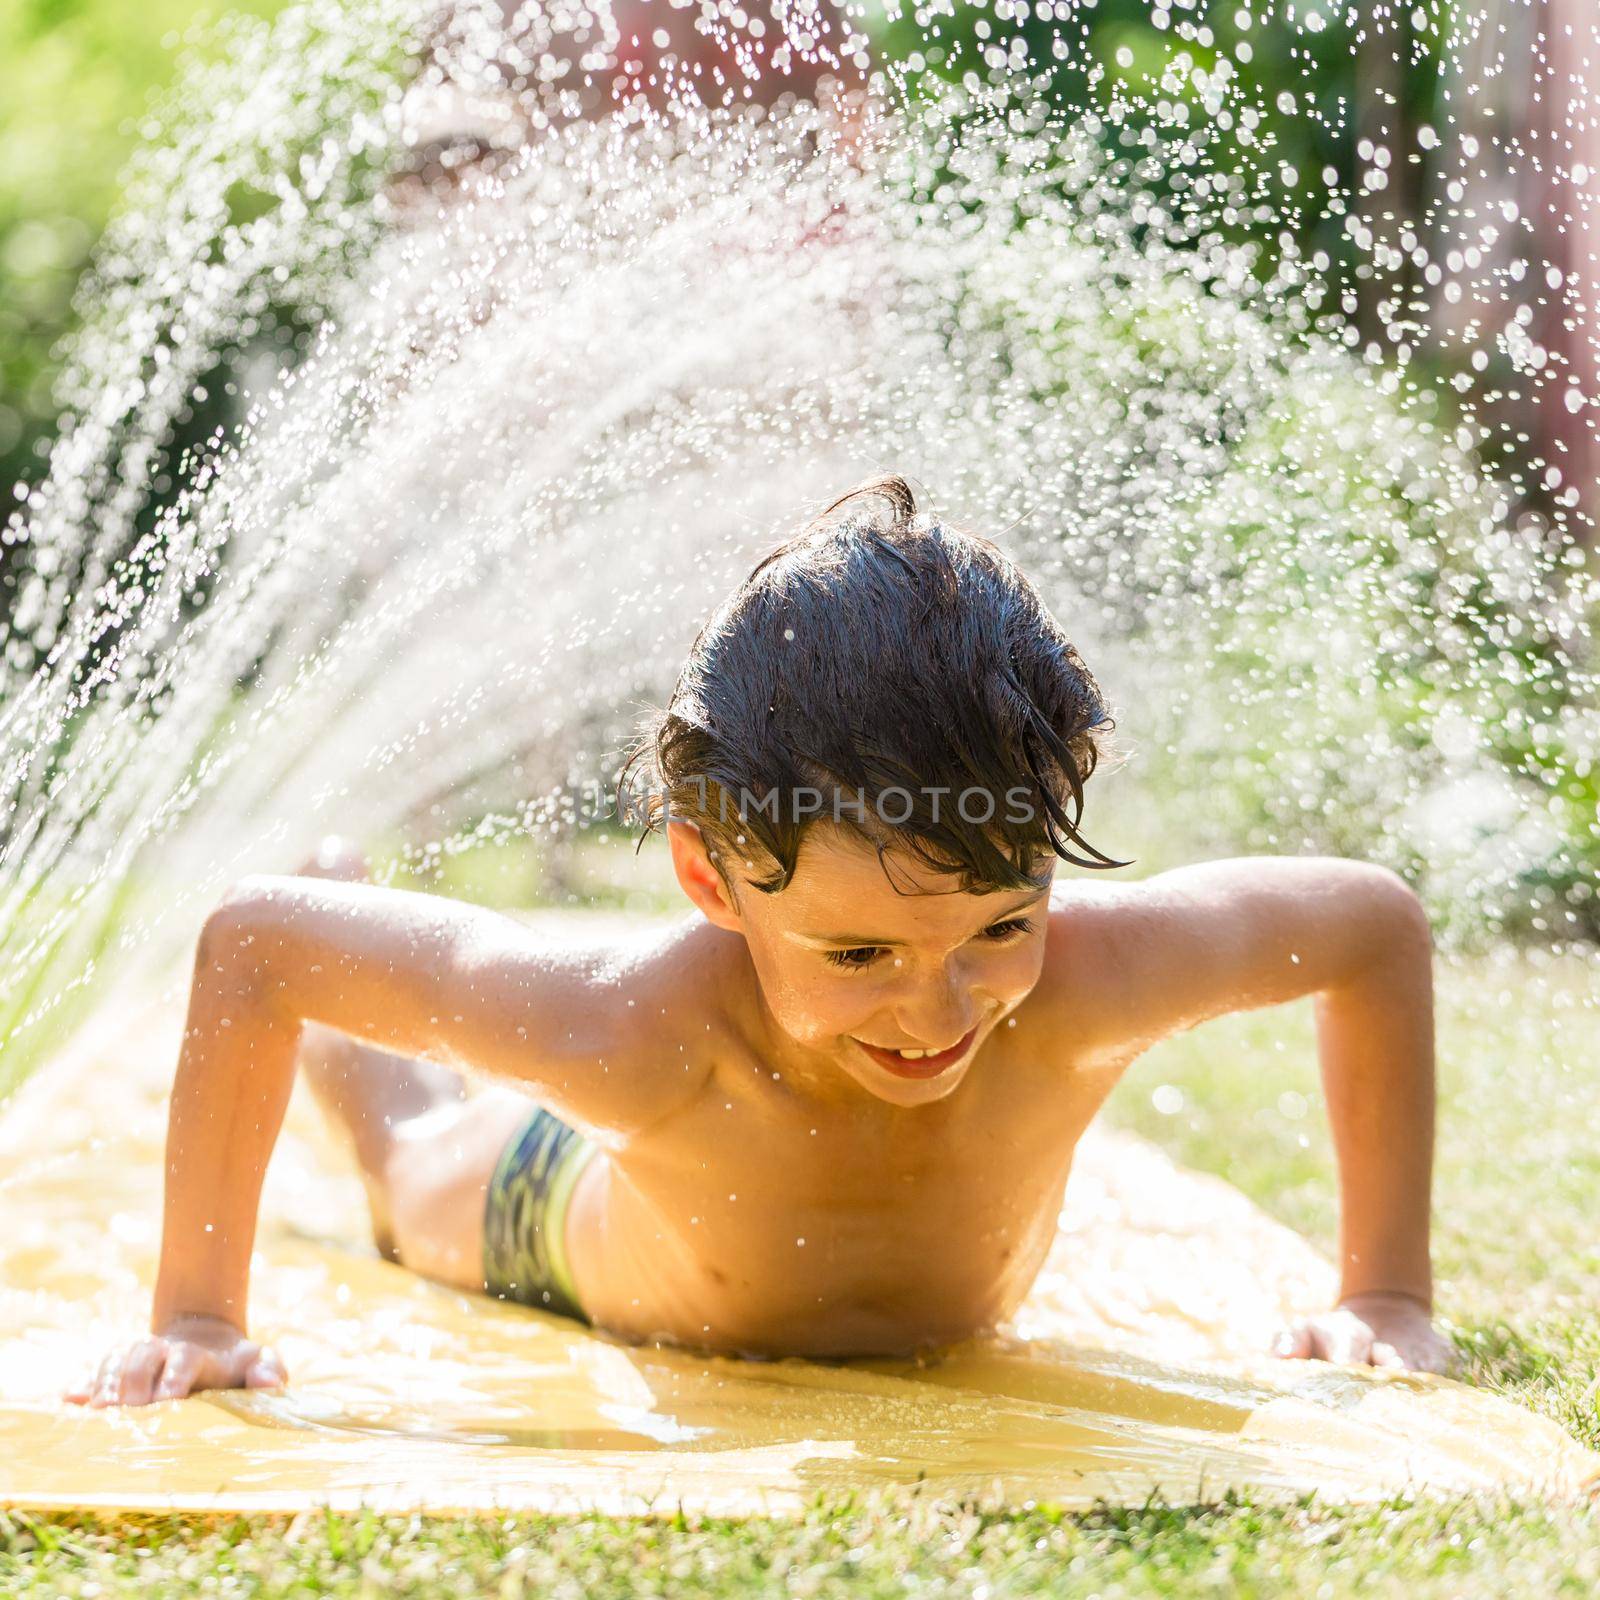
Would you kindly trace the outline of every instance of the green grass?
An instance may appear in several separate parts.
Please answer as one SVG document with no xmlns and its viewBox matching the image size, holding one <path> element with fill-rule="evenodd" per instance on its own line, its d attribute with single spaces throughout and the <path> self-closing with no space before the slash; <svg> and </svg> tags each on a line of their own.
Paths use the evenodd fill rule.
<svg viewBox="0 0 1600 1600">
<path fill-rule="evenodd" d="M 1074 1515 L 889 1489 L 818 1501 L 795 1519 L 432 1518 L 317 1515 L 228 1519 L 0 1516 L 0 1595 L 746 1595 L 1301 1594 L 1324 1596 L 1590 1595 L 1600 1590 L 1600 1512 L 1497 1500 L 1418 1501 L 1401 1497 L 1379 1507 L 1257 1506 L 1235 1498 L 1202 1507 L 1149 1506 Z M 1591 963 L 1524 957 L 1439 973 L 1440 1131 L 1434 1217 L 1440 1318 L 1465 1357 L 1467 1379 L 1554 1419 L 1583 1441 L 1600 1449 L 1597 1403 L 1600 1165 L 1592 1108 L 1600 1102 L 1600 1023 Z M 1337 1203 L 1308 1002 L 1216 1022 L 1148 1053 L 1130 1072 L 1109 1106 L 1111 1120 L 1153 1136 L 1181 1161 L 1220 1173 L 1331 1252 Z M 669 905 L 663 857 L 650 851 L 615 877 L 615 858 L 584 846 L 561 867 L 562 880 L 614 905 Z M 508 903 L 528 888 L 525 860 L 449 857 L 430 887 Z"/>
<path fill-rule="evenodd" d="M 1355 1509 L 1309 1503 L 1273 1511 L 1230 1499 L 1206 1508 L 1146 1507 L 1063 1515 L 1042 1506 L 1016 1512 L 975 1502 L 940 1501 L 901 1490 L 848 1500 L 816 1501 L 796 1519 L 737 1521 L 706 1517 L 648 1520 L 517 1517 L 476 1521 L 315 1515 L 284 1520 L 36 1519 L 0 1515 L 0 1581 L 7 1596 L 202 1594 L 237 1596 L 569 1596 L 576 1600 L 647 1596 L 894 1596 L 1155 1595 L 1484 1596 L 1592 1595 L 1600 1585 L 1600 1545 L 1594 1516 L 1505 1502 L 1396 1502 Z"/>
<path fill-rule="evenodd" d="M 1438 1313 L 1465 1358 L 1467 1377 L 1552 1417 L 1589 1445 L 1600 1449 L 1599 1328 L 1591 1312 L 1600 1298 L 1600 1242 L 1592 1225 L 1600 1195 L 1600 1146 L 1592 1112 L 1600 1100 L 1600 1006 L 1592 960 L 1519 959 L 1503 964 L 1439 965 L 1437 1010 L 1440 1100 L 1433 1231 Z M 1332 1255 L 1336 1234 L 1336 1188 L 1318 1081 L 1310 1003 L 1223 1020 L 1151 1051 L 1127 1075 L 1109 1107 L 1113 1119 L 1157 1139 L 1182 1162 L 1221 1174 Z"/>
</svg>

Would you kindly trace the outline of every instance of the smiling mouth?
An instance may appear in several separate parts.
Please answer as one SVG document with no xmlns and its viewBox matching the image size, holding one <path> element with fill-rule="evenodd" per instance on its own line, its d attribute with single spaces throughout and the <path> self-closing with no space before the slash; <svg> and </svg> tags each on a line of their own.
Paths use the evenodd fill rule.
<svg viewBox="0 0 1600 1600">
<path fill-rule="evenodd" d="M 874 1062 L 897 1076 L 909 1078 L 924 1079 L 935 1076 L 961 1061 L 969 1051 L 979 1030 L 976 1024 L 958 1043 L 946 1050 L 933 1055 L 908 1056 L 900 1052 L 871 1045 L 858 1039 L 854 1041 L 865 1051 Z"/>
</svg>

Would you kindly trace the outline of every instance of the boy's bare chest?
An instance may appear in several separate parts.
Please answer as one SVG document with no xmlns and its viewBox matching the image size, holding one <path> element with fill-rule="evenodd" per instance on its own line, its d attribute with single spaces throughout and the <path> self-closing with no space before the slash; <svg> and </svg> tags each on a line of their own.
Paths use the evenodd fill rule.
<svg viewBox="0 0 1600 1600">
<path fill-rule="evenodd" d="M 1064 1091 L 1041 1101 L 1038 1084 L 1014 1060 L 987 1082 L 966 1082 L 945 1103 L 885 1114 L 809 1113 L 781 1093 L 715 1088 L 670 1125 L 619 1158 L 613 1220 L 645 1243 L 638 1269 L 653 1258 L 728 1344 L 794 1349 L 797 1336 L 815 1338 L 817 1353 L 844 1353 L 853 1340 L 869 1347 L 908 1329 L 934 1338 L 954 1338 L 1008 1313 L 1029 1287 L 1054 1233 L 1073 1148 L 1094 1107 Z"/>
</svg>

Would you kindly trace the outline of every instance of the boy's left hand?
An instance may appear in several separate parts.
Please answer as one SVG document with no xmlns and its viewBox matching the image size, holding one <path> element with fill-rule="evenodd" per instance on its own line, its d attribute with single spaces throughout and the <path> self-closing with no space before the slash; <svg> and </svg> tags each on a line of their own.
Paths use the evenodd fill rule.
<svg viewBox="0 0 1600 1600">
<path fill-rule="evenodd" d="M 1284 1358 L 1320 1359 L 1338 1363 L 1447 1374 L 1454 1363 L 1454 1349 L 1434 1328 L 1429 1313 L 1419 1301 L 1403 1294 L 1377 1291 L 1347 1296 L 1335 1309 L 1306 1318 L 1280 1334 L 1272 1345 L 1272 1353 Z"/>
</svg>

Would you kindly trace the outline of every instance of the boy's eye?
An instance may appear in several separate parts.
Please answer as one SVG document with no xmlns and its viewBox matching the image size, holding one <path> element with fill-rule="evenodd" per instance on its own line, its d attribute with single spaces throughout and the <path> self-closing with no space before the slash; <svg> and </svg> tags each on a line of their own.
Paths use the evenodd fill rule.
<svg viewBox="0 0 1600 1600">
<path fill-rule="evenodd" d="M 850 949 L 826 952 L 825 957 L 830 963 L 847 970 L 858 970 L 871 964 L 882 952 L 882 947 L 855 947 Z M 995 942 L 1000 942 L 1032 932 L 1034 924 L 1029 918 L 1019 917 L 988 926 L 981 936 Z"/>
<path fill-rule="evenodd" d="M 880 952 L 877 947 L 856 947 L 851 949 L 825 952 L 825 957 L 830 963 L 847 969 L 863 967 L 869 964 Z"/>
</svg>

